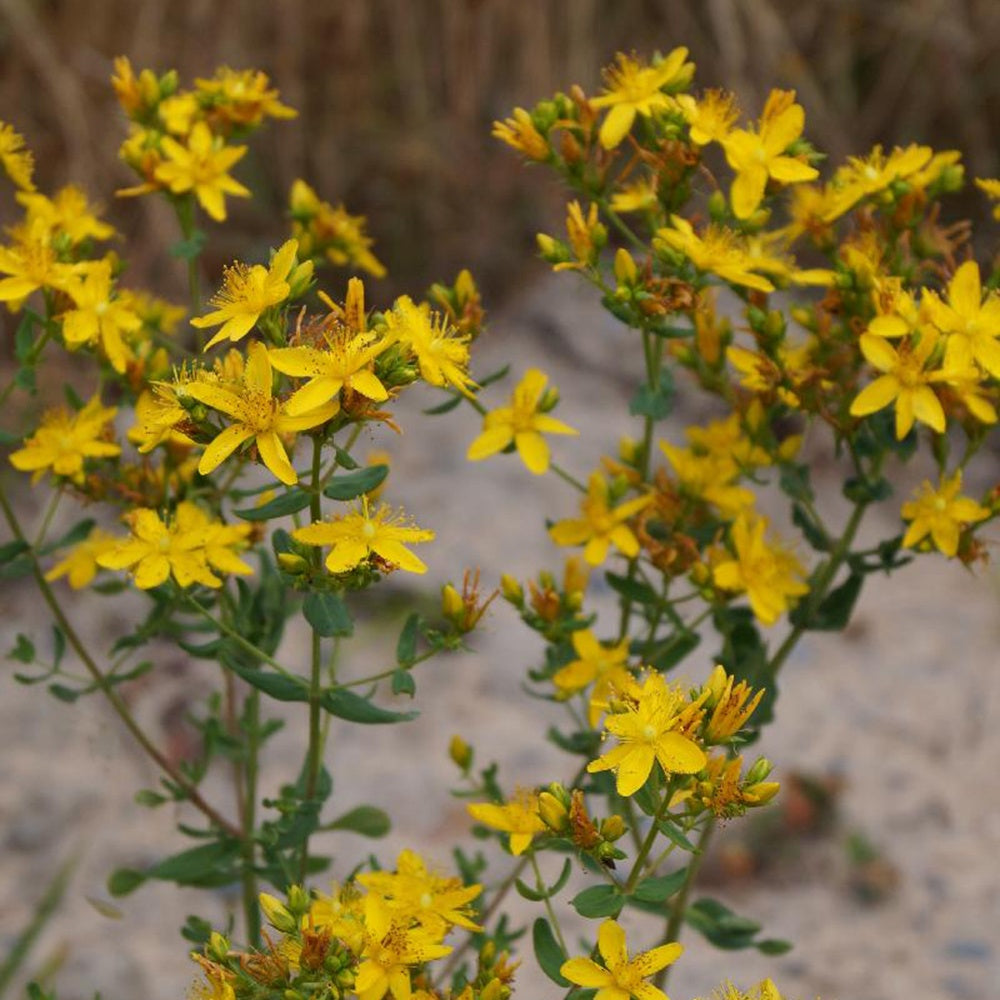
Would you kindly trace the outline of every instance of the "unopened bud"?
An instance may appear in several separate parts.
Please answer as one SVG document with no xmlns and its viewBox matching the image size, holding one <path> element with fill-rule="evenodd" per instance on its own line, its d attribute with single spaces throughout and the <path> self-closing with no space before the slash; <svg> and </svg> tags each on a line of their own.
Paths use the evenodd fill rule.
<svg viewBox="0 0 1000 1000">
<path fill-rule="evenodd" d="M 623 836 L 627 829 L 626 825 L 622 817 L 618 815 L 613 815 L 602 820 L 599 827 L 602 838 L 606 841 L 614 841 Z"/>
<path fill-rule="evenodd" d="M 449 743 L 449 755 L 452 760 L 463 772 L 467 772 L 472 765 L 473 757 L 473 750 L 459 735 L 453 735 Z"/>
<path fill-rule="evenodd" d="M 723 192 L 719 190 L 715 190 L 710 196 L 708 200 L 708 209 L 710 217 L 714 221 L 720 221 L 727 215 L 727 199 Z"/>
<path fill-rule="evenodd" d="M 552 410 L 558 403 L 560 397 L 558 389 L 554 386 L 547 387 L 538 401 L 537 406 L 538 412 L 542 413 L 546 413 Z"/>
<path fill-rule="evenodd" d="M 764 757 L 759 757 L 747 772 L 745 778 L 747 784 L 755 784 L 764 781 L 770 774 L 773 769 L 773 763 Z"/>
<path fill-rule="evenodd" d="M 297 922 L 287 908 L 275 897 L 263 892 L 258 897 L 261 908 L 267 920 L 275 929 L 285 933 L 290 933 L 296 930 Z"/>
<path fill-rule="evenodd" d="M 630 284 L 635 281 L 638 273 L 636 264 L 633 258 L 625 248 L 619 248 L 616 252 L 614 260 L 614 273 L 619 284 Z"/>
<path fill-rule="evenodd" d="M 507 1000 L 511 993 L 510 988 L 497 978 L 493 978 L 482 989 L 479 994 L 480 1000 Z"/>
<path fill-rule="evenodd" d="M 311 902 L 309 894 L 303 887 L 296 885 L 292 885 L 288 891 L 288 908 L 295 916 L 300 917 L 307 913 L 310 908 Z"/>
<path fill-rule="evenodd" d="M 539 815 L 548 828 L 555 833 L 562 833 L 568 828 L 569 816 L 567 806 L 549 791 L 544 791 L 539 794 L 538 801 L 538 811 Z"/>
<path fill-rule="evenodd" d="M 280 567 L 284 572 L 290 575 L 299 575 L 304 573 L 308 570 L 309 566 L 308 562 L 301 556 L 295 553 L 287 552 L 279 552 L 277 555 L 277 560 Z"/>
<path fill-rule="evenodd" d="M 509 602 L 517 607 L 523 606 L 524 596 L 523 589 L 518 580 L 509 574 L 502 574 L 500 581 L 502 596 Z"/>
<path fill-rule="evenodd" d="M 212 931 L 206 949 L 206 953 L 208 957 L 214 961 L 219 962 L 223 961 L 228 956 L 230 948 L 230 942 L 225 936 L 216 931 Z"/>
<path fill-rule="evenodd" d="M 537 246 L 542 257 L 551 264 L 555 264 L 571 260 L 571 255 L 568 247 L 562 242 L 544 233 L 539 233 L 536 237 Z"/>
<path fill-rule="evenodd" d="M 301 297 L 307 292 L 313 280 L 314 269 L 313 260 L 306 260 L 293 268 L 288 277 L 287 282 L 290 288 L 289 298 L 293 300 Z"/>
<path fill-rule="evenodd" d="M 454 586 L 450 583 L 446 583 L 442 588 L 441 595 L 441 603 L 442 613 L 445 618 L 454 623 L 460 621 L 464 616 L 465 607 L 461 596 Z"/>
</svg>

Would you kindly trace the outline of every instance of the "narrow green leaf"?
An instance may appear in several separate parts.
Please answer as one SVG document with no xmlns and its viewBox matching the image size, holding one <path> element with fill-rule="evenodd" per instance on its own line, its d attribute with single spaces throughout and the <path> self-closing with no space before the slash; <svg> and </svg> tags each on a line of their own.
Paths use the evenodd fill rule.
<svg viewBox="0 0 1000 1000">
<path fill-rule="evenodd" d="M 422 412 L 427 415 L 438 415 L 446 413 L 458 407 L 462 400 L 462 396 L 457 394 L 452 397 L 447 399 L 442 403 L 423 410 Z"/>
<path fill-rule="evenodd" d="M 328 592 L 311 592 L 306 597 L 303 604 L 303 614 L 310 625 L 320 636 L 350 636 L 353 632 L 353 622 L 345 603 L 339 595 Z"/>
<path fill-rule="evenodd" d="M 755 946 L 762 954 L 769 955 L 782 955 L 793 949 L 793 943 L 782 939 L 765 939 L 755 942 Z"/>
<path fill-rule="evenodd" d="M 412 665 L 416 658 L 416 649 L 421 619 L 419 613 L 413 612 L 407 618 L 402 629 L 397 643 L 396 658 L 399 665 L 404 667 Z"/>
<path fill-rule="evenodd" d="M 107 887 L 110 894 L 115 897 L 122 897 L 131 893 L 146 880 L 145 874 L 135 869 L 121 868 L 112 872 L 107 881 Z"/>
<path fill-rule="evenodd" d="M 795 608 L 790 616 L 791 624 L 811 630 L 824 631 L 839 631 L 847 626 L 862 587 L 864 577 L 853 572 L 842 584 L 830 591 L 813 614 L 806 618 L 806 602 L 801 603 Z"/>
<path fill-rule="evenodd" d="M 353 470 L 359 468 L 358 464 L 350 454 L 345 450 L 339 447 L 335 447 L 336 462 L 339 466 L 348 470 Z"/>
<path fill-rule="evenodd" d="M 394 671 L 391 677 L 391 690 L 394 695 L 401 695 L 414 696 L 416 688 L 415 680 L 412 674 L 407 670 L 401 668 Z"/>
<path fill-rule="evenodd" d="M 802 504 L 797 502 L 792 505 L 792 521 L 802 532 L 806 540 L 814 550 L 821 552 L 828 552 L 832 546 L 830 540 L 823 529 L 818 525 Z"/>
<path fill-rule="evenodd" d="M 327 689 L 322 693 L 321 704 L 325 711 L 339 718 L 362 724 L 388 724 L 409 721 L 416 717 L 419 713 L 415 711 L 403 712 L 396 712 L 380 708 L 368 700 L 345 688 Z"/>
<path fill-rule="evenodd" d="M 658 829 L 670 840 L 677 846 L 690 853 L 697 853 L 697 848 L 684 834 L 678 827 L 668 820 L 663 820 L 658 825 Z"/>
<path fill-rule="evenodd" d="M 134 798 L 136 804 L 151 808 L 155 808 L 169 801 L 167 797 L 150 789 L 141 789 L 135 793 Z"/>
<path fill-rule="evenodd" d="M 253 522 L 268 520 L 296 513 L 309 506 L 311 498 L 309 493 L 300 489 L 288 491 L 259 506 L 234 511 L 235 515 L 245 520 Z"/>
<path fill-rule="evenodd" d="M 227 661 L 227 667 L 252 686 L 279 701 L 294 702 L 308 702 L 308 686 L 304 679 L 266 671 L 261 668 L 247 667 L 230 658 Z"/>
<path fill-rule="evenodd" d="M 644 661 L 662 672 L 666 672 L 682 660 L 699 645 L 701 638 L 699 634 L 694 632 L 681 632 L 671 636 L 663 642 L 655 643 L 644 657 Z"/>
<path fill-rule="evenodd" d="M 519 895 L 532 902 L 543 902 L 547 897 L 546 893 L 530 886 L 521 879 L 516 877 L 515 882 L 515 888 Z"/>
<path fill-rule="evenodd" d="M 227 839 L 209 842 L 180 852 L 156 864 L 145 873 L 146 878 L 177 882 L 182 885 L 224 885 L 231 881 L 235 872 L 232 864 L 239 858 L 239 842 Z"/>
<path fill-rule="evenodd" d="M 391 823 L 387 814 L 382 810 L 372 806 L 363 805 L 351 810 L 336 819 L 323 828 L 329 830 L 341 830 L 353 832 L 366 837 L 378 839 L 387 835 L 391 828 Z"/>
<path fill-rule="evenodd" d="M 62 684 L 54 683 L 49 685 L 48 689 L 51 694 L 59 700 L 69 704 L 76 702 L 80 696 L 81 692 Z"/>
<path fill-rule="evenodd" d="M 654 590 L 643 582 L 609 572 L 605 572 L 605 579 L 609 586 L 619 594 L 629 599 L 645 605 L 650 605 L 658 603 L 660 599 Z"/>
<path fill-rule="evenodd" d="M 172 257 L 188 261 L 195 259 L 200 255 L 207 241 L 207 234 L 200 230 L 195 229 L 190 237 L 176 242 L 169 247 L 168 251 Z"/>
<path fill-rule="evenodd" d="M 11 561 L 18 556 L 28 551 L 29 547 L 26 542 L 19 540 L 15 540 L 0 546 L 0 565 L 7 563 Z"/>
<path fill-rule="evenodd" d="M 571 985 L 560 973 L 560 969 L 567 957 L 558 943 L 546 918 L 540 917 L 534 921 L 532 932 L 533 946 L 538 965 L 547 976 L 560 987 L 567 988 Z"/>
<path fill-rule="evenodd" d="M 382 464 L 376 464 L 363 467 L 349 474 L 332 478 L 324 490 L 324 495 L 330 499 L 347 501 L 374 490 L 385 480 L 389 471 L 388 465 Z"/>
<path fill-rule="evenodd" d="M 593 919 L 604 917 L 615 917 L 620 913 L 625 901 L 613 886 L 604 884 L 590 887 L 577 894 L 570 902 L 576 911 L 582 916 Z"/>
</svg>

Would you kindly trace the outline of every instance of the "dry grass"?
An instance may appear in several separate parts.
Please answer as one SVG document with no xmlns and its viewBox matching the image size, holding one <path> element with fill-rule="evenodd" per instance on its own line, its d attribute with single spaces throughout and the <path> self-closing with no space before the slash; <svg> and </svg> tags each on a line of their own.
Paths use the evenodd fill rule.
<svg viewBox="0 0 1000 1000">
<path fill-rule="evenodd" d="M 245 167 L 265 194 L 259 206 L 238 209 L 230 245 L 216 246 L 222 259 L 253 238 L 272 243 L 286 190 L 295 176 L 309 177 L 323 196 L 365 213 L 394 280 L 412 289 L 468 263 L 494 291 L 515 279 L 532 251 L 532 235 L 560 201 L 552 185 L 527 178 L 520 164 L 488 136 L 491 120 L 574 82 L 592 90 L 599 86 L 599 69 L 620 48 L 646 52 L 686 43 L 698 64 L 700 82 L 736 87 L 749 111 L 758 108 L 770 85 L 795 86 L 808 111 L 810 137 L 836 157 L 880 143 L 919 141 L 963 149 L 973 172 L 993 176 L 1000 170 L 994 137 L 1000 129 L 1000 77 L 988 71 L 1000 53 L 1000 5 L 994 0 L 540 0 L 158 0 L 93 2 L 0 0 L 0 117 L 17 123 L 38 153 L 42 184 L 53 185 L 75 178 L 101 199 L 129 178 L 115 156 L 122 125 L 107 82 L 112 57 L 127 53 L 137 66 L 177 67 L 184 78 L 209 73 L 217 64 L 260 67 L 270 73 L 289 102 L 303 112 L 298 122 L 278 124 L 256 142 L 256 158 Z M 113 210 L 132 242 L 133 274 L 173 270 L 162 258 L 163 228 L 174 225 L 163 207 L 149 199 Z"/>
</svg>

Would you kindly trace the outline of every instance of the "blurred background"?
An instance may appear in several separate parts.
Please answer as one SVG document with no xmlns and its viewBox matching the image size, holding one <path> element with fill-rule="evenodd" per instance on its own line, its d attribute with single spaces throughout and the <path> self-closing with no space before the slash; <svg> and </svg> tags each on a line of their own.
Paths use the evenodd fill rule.
<svg viewBox="0 0 1000 1000">
<path fill-rule="evenodd" d="M 300 118 L 262 128 L 234 174 L 258 193 L 253 202 L 229 200 L 230 222 L 209 228 L 207 288 L 234 256 L 257 261 L 288 233 L 287 198 L 293 179 L 304 177 L 323 199 L 365 216 L 387 278 L 365 279 L 373 305 L 471 268 L 493 319 L 476 371 L 538 362 L 564 390 L 560 416 L 582 429 L 580 452 L 565 444 L 570 467 L 584 469 L 598 447 L 613 450 L 635 374 L 621 371 L 621 333 L 571 275 L 551 277 L 535 256 L 535 232 L 562 230 L 565 194 L 541 168 L 530 168 L 489 134 L 492 122 L 576 82 L 593 95 L 616 51 L 690 48 L 700 87 L 730 86 L 754 116 L 772 85 L 796 89 L 807 114 L 807 136 L 833 159 L 912 141 L 962 150 L 970 177 L 1000 175 L 1000 2 L 993 0 L 180 0 L 0 0 L 0 117 L 23 134 L 37 158 L 36 182 L 46 193 L 72 180 L 105 205 L 129 252 L 129 284 L 185 301 L 184 268 L 165 251 L 178 237 L 176 219 L 159 198 L 114 199 L 135 178 L 116 156 L 126 125 L 109 84 L 113 57 L 127 54 L 136 70 L 177 68 L 184 84 L 223 65 L 264 70 Z M 873 580 L 847 636 L 812 636 L 788 672 L 768 754 L 782 763 L 787 802 L 767 825 L 734 829 L 709 870 L 707 891 L 800 945 L 787 957 L 723 956 L 692 942 L 670 991 L 677 997 L 707 996 L 724 974 L 777 975 L 786 996 L 879 1000 L 986 1000 L 1000 981 L 1000 897 L 994 763 L 1000 756 L 997 597 L 981 580 L 942 559 L 890 580 Z M 139 995 L 155 1000 L 180 997 L 192 976 L 175 929 L 204 902 L 160 884 L 119 902 L 123 924 L 106 919 L 104 879 L 118 865 L 146 866 L 180 847 L 169 816 L 136 809 L 131 795 L 157 778 L 95 700 L 68 707 L 0 676 L 0 953 L 25 925 L 43 888 L 66 857 L 84 857 L 70 892 L 37 949 L 38 962 L 58 972 L 62 1000 Z M 545 728 L 548 705 L 525 702 L 519 680 L 539 650 L 503 607 L 495 609 L 476 651 L 429 682 L 422 719 L 380 735 L 379 754 L 351 745 L 341 793 L 390 808 L 408 823 L 380 851 L 387 860 L 405 842 L 444 862 L 445 845 L 466 835 L 468 819 L 446 790 L 453 777 L 443 746 L 452 730 L 474 738 L 485 760 L 501 756 L 507 780 L 530 784 L 553 776 L 553 752 L 510 741 L 510 732 Z M 566 509 L 560 482 L 534 479 L 512 462 L 485 463 L 469 475 L 463 455 L 473 428 L 445 418 L 401 441 L 392 466 L 411 514 L 441 528 L 433 576 L 479 565 L 489 581 L 503 569 L 525 578 L 559 559 L 548 547 L 540 512 Z M 163 654 L 154 678 L 128 692 L 138 714 L 167 746 L 190 737 L 183 720 L 206 686 L 188 660 Z M 29 587 L 1 584 L 0 652 L 41 612 Z M 122 605 L 73 608 L 95 647 L 121 628 Z M 523 497 L 537 518 L 493 517 L 498 497 Z M 428 781 L 416 784 L 395 762 L 418 754 Z M 954 211 L 986 216 L 986 201 L 971 190 Z M 546 985 L 524 980 L 522 996 L 547 995 Z M 832 478 L 819 493 L 836 501 L 840 485 Z M 11 360 L 11 338 L 3 336 L 0 355 Z M 219 920 L 233 900 L 219 895 Z"/>
<path fill-rule="evenodd" d="M 548 223 L 561 225 L 563 196 L 541 168 L 530 172 L 489 134 L 491 121 L 576 83 L 593 95 L 600 87 L 600 71 L 619 49 L 647 54 L 683 44 L 690 48 L 700 85 L 735 88 L 748 114 L 756 115 L 770 86 L 794 87 L 807 110 L 807 136 L 835 160 L 883 144 L 918 142 L 963 150 L 971 173 L 993 177 L 1000 171 L 996 137 L 1000 123 L 1000 3 L 992 0 L 536 0 L 140 0 L 0 0 L 0 108 L 36 152 L 42 190 L 73 180 L 107 203 L 133 248 L 132 280 L 166 269 L 177 282 L 176 266 L 162 257 L 173 220 L 158 198 L 114 202 L 112 191 L 134 180 L 116 156 L 125 125 L 108 82 L 113 56 L 127 54 L 136 68 L 177 69 L 183 81 L 210 75 L 217 65 L 263 68 L 301 117 L 263 129 L 236 174 L 264 195 L 251 205 L 233 204 L 234 223 L 211 249 L 224 262 L 246 246 L 248 234 L 273 244 L 292 180 L 307 177 L 321 197 L 367 216 L 377 252 L 390 269 L 385 293 L 417 290 L 468 265 L 494 302 L 542 268 L 533 260 L 534 234 Z M 982 211 L 982 201 L 971 194 L 970 211 Z"/>
</svg>

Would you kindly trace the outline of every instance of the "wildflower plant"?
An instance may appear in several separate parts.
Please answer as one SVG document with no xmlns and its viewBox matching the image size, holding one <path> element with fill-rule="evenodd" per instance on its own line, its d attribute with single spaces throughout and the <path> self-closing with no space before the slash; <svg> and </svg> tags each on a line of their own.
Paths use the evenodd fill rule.
<svg viewBox="0 0 1000 1000">
<path fill-rule="evenodd" d="M 494 134 L 534 166 L 553 170 L 570 189 L 565 235 L 539 234 L 538 249 L 553 268 L 592 285 L 645 364 L 616 451 L 572 472 L 559 459 L 561 439 L 578 431 L 552 414 L 560 395 L 541 369 L 528 368 L 503 403 L 486 404 L 503 373 L 473 373 L 483 307 L 471 274 L 373 309 L 359 273 L 384 274 L 363 222 L 298 180 L 290 192 L 290 232 L 276 232 L 270 259 L 232 262 L 203 302 L 201 251 L 232 197 L 252 196 L 238 176 L 251 134 L 270 120 L 295 117 L 264 74 L 224 69 L 190 87 L 118 59 L 113 83 L 130 126 L 120 154 L 140 182 L 119 195 L 165 198 L 175 211 L 191 296 L 187 311 L 130 286 L 125 261 L 103 247 L 115 232 L 75 187 L 48 196 L 34 189 L 31 151 L 12 125 L 0 122 L 0 161 L 23 213 L 0 245 L 0 300 L 17 317 L 15 374 L 0 398 L 34 395 L 41 366 L 66 351 L 88 358 L 93 389 L 4 434 L 10 467 L 51 490 L 40 528 L 30 540 L 3 479 L 0 506 L 11 537 L 0 549 L 6 575 L 31 578 L 55 620 L 57 657 L 44 665 L 27 635 L 12 650 L 23 683 L 43 682 L 63 701 L 102 695 L 161 772 L 160 786 L 140 793 L 143 804 L 186 803 L 200 818 L 179 827 L 194 843 L 147 869 L 113 872 L 109 889 L 122 896 L 152 878 L 192 886 L 240 885 L 243 922 L 224 933 L 195 918 L 183 928 L 202 976 L 194 997 L 506 1000 L 529 953 L 556 988 L 582 1000 L 659 1000 L 685 923 L 717 947 L 777 954 L 790 947 L 710 898 L 694 896 L 712 831 L 779 795 L 770 761 L 747 752 L 772 716 L 780 672 L 805 632 L 845 628 L 867 578 L 934 551 L 971 565 L 984 556 L 983 531 L 1000 511 L 997 489 L 966 496 L 962 478 L 996 422 L 1000 276 L 972 260 L 968 227 L 941 223 L 943 202 L 965 182 L 959 153 L 916 146 L 855 158 L 830 170 L 809 141 L 805 112 L 792 91 L 773 90 L 755 118 L 724 90 L 698 90 L 686 49 L 645 60 L 620 54 L 595 97 L 575 87 L 495 124 Z M 419 381 L 442 395 L 435 411 L 469 416 L 467 456 L 473 463 L 515 454 L 530 474 L 561 477 L 568 499 L 547 518 L 550 539 L 568 558 L 524 583 L 504 574 L 498 590 L 543 648 L 527 682 L 565 721 L 548 734 L 573 762 L 544 787 L 522 788 L 457 734 L 448 746 L 476 832 L 512 860 L 456 847 L 452 871 L 405 849 L 390 869 L 364 858 L 317 883 L 331 862 L 313 847 L 318 830 L 384 833 L 390 818 L 373 806 L 335 802 L 325 717 L 362 725 L 403 724 L 413 716 L 376 696 L 413 696 L 420 663 L 465 643 L 489 605 L 475 572 L 443 588 L 439 616 L 413 610 L 400 622 L 394 665 L 360 676 L 344 676 L 338 650 L 353 635 L 356 594 L 399 572 L 420 575 L 434 531 L 399 509 L 386 463 L 362 464 L 355 445 L 366 425 L 394 426 L 394 403 Z M 132 714 L 119 685 L 155 667 L 140 657 L 155 639 L 220 666 L 225 684 L 205 706 L 203 754 L 179 767 L 160 751 Z M 131 586 L 146 596 L 147 616 L 103 651 L 89 650 L 74 627 L 66 588 L 114 595 Z M 258 783 L 275 700 L 302 710 L 302 766 L 274 797 Z M 664 425 L 680 378 L 716 401 L 719 416 L 674 435 Z M 824 447 L 839 464 L 847 512 L 838 518 L 816 499 L 810 458 Z M 212 798 L 203 783 L 221 749 L 235 764 L 236 816 Z M 866 513 L 878 503 L 898 504 L 898 532 L 874 543 L 857 541 Z M 305 672 L 279 659 L 285 626 L 301 617 L 311 633 Z M 920 455 L 935 471 L 910 499 L 894 498 L 895 470 Z M 529 938 L 503 904 L 511 889 L 539 908 Z M 617 598 L 616 615 L 598 614 L 588 581 L 599 572 Z M 62 537 L 50 537 L 57 506 L 73 504 L 79 518 Z M 771 979 L 746 992 L 724 985 L 722 996 L 781 999 Z M 89 674 L 83 684 L 62 667 L 69 649 Z M 569 888 L 576 858 L 588 884 Z M 992 198 L 1000 181 L 978 181 Z"/>
</svg>

